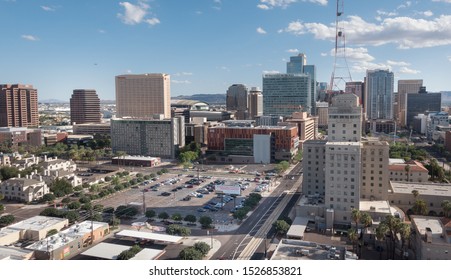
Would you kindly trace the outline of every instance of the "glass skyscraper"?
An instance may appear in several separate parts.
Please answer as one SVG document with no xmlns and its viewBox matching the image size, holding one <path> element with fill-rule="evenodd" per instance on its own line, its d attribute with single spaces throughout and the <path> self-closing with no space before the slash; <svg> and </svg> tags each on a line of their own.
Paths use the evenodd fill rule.
<svg viewBox="0 0 451 280">
<path fill-rule="evenodd" d="M 310 75 L 311 81 L 311 104 L 310 106 L 312 114 L 316 114 L 316 110 L 315 110 L 317 98 L 316 79 L 316 69 L 315 65 L 307 65 L 307 60 L 306 55 L 301 53 L 300 55 L 290 57 L 290 61 L 287 64 L 287 74 L 306 74 Z"/>
<path fill-rule="evenodd" d="M 367 116 L 367 119 L 393 119 L 393 104 L 394 82 L 394 73 L 387 70 L 367 70 L 366 79 L 366 90 L 367 98 L 363 101 L 365 101 L 365 108 Z"/>
</svg>

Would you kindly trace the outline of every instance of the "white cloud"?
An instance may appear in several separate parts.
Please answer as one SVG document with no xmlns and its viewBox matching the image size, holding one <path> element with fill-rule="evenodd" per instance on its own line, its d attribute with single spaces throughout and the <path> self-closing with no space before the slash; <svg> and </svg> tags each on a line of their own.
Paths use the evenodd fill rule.
<svg viewBox="0 0 451 280">
<path fill-rule="evenodd" d="M 281 71 L 273 70 L 265 70 L 264 69 L 263 74 L 279 74 L 280 72 Z"/>
<path fill-rule="evenodd" d="M 132 74 L 132 70 L 128 69 L 127 71 L 126 69 L 126 73 L 130 74 L 131 72 Z"/>
<path fill-rule="evenodd" d="M 190 72 L 181 72 L 173 74 L 173 76 L 191 76 L 194 74 Z"/>
<path fill-rule="evenodd" d="M 22 38 L 29 41 L 37 41 L 40 39 L 32 35 L 22 35 L 21 38 Z"/>
<path fill-rule="evenodd" d="M 99 29 L 98 32 L 102 34 L 105 34 L 107 32 L 105 30 L 101 29 Z"/>
<path fill-rule="evenodd" d="M 299 50 L 297 49 L 289 49 L 287 50 L 286 51 L 286 52 L 291 53 L 299 53 Z"/>
<path fill-rule="evenodd" d="M 450 62 L 451 62 L 451 56 L 449 56 L 447 57 Z"/>
<path fill-rule="evenodd" d="M 402 61 L 397 61 L 387 60 L 387 64 L 388 64 L 392 66 L 410 66 L 410 63 L 409 63 Z"/>
<path fill-rule="evenodd" d="M 430 17 L 434 15 L 432 11 L 430 10 L 426 11 L 425 10 L 422 14 L 427 17 Z"/>
<path fill-rule="evenodd" d="M 451 15 L 440 15 L 442 16 L 430 20 L 405 17 L 386 18 L 379 23 L 373 23 L 367 22 L 358 16 L 349 16 L 344 24 L 346 28 L 347 44 L 354 44 L 378 46 L 388 44 L 394 44 L 402 49 L 431 47 L 451 44 Z M 288 23 L 288 27 L 278 32 L 287 32 L 296 35 L 300 35 L 308 33 L 313 34 L 316 39 L 327 40 L 335 40 L 335 28 L 333 24 L 328 26 L 322 23 L 305 23 L 298 21 Z"/>
<path fill-rule="evenodd" d="M 146 19 L 145 22 L 151 25 L 155 25 L 160 23 L 160 20 L 157 18 L 149 18 L 151 19 Z"/>
<path fill-rule="evenodd" d="M 431 0 L 434 2 L 438 2 L 451 3 L 451 0 Z"/>
<path fill-rule="evenodd" d="M 225 66 L 222 66 L 218 68 L 224 71 L 230 72 L 230 69 L 229 68 Z"/>
<path fill-rule="evenodd" d="M 260 3 L 257 7 L 264 10 L 268 10 L 273 8 L 277 8 L 279 7 L 283 9 L 287 8 L 290 4 L 295 3 L 300 1 L 304 2 L 308 2 L 325 6 L 328 4 L 328 0 L 260 0 Z"/>
<path fill-rule="evenodd" d="M 319 54 L 322 55 L 320 56 L 324 57 L 328 55 L 329 54 L 323 52 Z"/>
<path fill-rule="evenodd" d="M 402 66 L 404 67 L 400 67 L 398 71 L 397 71 L 398 73 L 407 74 L 418 74 L 421 72 L 418 70 L 411 69 L 407 67 Z"/>
<path fill-rule="evenodd" d="M 263 28 L 259 27 L 256 29 L 257 33 L 262 34 L 266 34 L 267 33 Z"/>
<path fill-rule="evenodd" d="M 191 82 L 187 80 L 171 80 L 172 83 L 177 84 L 191 84 Z"/>
<path fill-rule="evenodd" d="M 118 13 L 117 16 L 121 19 L 123 23 L 130 25 L 134 25 L 143 22 L 145 22 L 151 25 L 155 25 L 161 22 L 155 17 L 150 18 L 146 18 L 150 7 L 145 0 L 138 0 L 136 5 L 129 2 L 121 2 L 118 4 L 124 8 L 124 13 Z"/>
<path fill-rule="evenodd" d="M 405 4 L 402 4 L 397 7 L 397 9 L 407 8 L 411 6 L 412 2 L 410 1 L 406 1 Z"/>
<path fill-rule="evenodd" d="M 53 7 L 47 6 L 41 6 L 41 7 L 44 11 L 53 12 L 57 10 Z"/>
<path fill-rule="evenodd" d="M 386 12 L 382 10 L 377 10 L 376 13 L 381 16 L 393 17 L 394 16 L 398 15 L 398 13 L 396 12 Z"/>
</svg>

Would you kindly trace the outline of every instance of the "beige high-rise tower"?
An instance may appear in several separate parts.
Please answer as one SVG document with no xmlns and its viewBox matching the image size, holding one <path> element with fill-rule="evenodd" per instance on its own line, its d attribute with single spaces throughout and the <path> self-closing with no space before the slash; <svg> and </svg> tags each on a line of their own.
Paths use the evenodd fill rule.
<svg viewBox="0 0 451 280">
<path fill-rule="evenodd" d="M 405 125 L 406 127 L 406 106 L 407 94 L 410 93 L 418 93 L 420 89 L 423 85 L 423 80 L 419 79 L 414 79 L 416 80 L 398 80 L 398 116 L 397 120 L 400 125 L 404 127 Z"/>
<path fill-rule="evenodd" d="M 159 74 L 129 74 L 116 76 L 116 101 L 117 117 L 151 118 L 156 114 L 164 115 L 164 118 L 171 118 L 170 101 L 170 76 L 166 74 L 157 73 Z"/>
</svg>

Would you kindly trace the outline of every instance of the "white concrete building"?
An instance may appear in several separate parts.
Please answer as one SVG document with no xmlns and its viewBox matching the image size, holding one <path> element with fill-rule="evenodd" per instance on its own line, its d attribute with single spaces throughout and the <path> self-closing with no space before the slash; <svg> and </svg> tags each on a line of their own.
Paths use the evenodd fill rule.
<svg viewBox="0 0 451 280">
<path fill-rule="evenodd" d="M 49 188 L 46 183 L 42 180 L 38 180 L 32 179 L 28 175 L 28 178 L 12 178 L 0 183 L 0 193 L 4 195 L 5 199 L 7 199 L 24 202 L 29 202 L 38 200 L 42 198 L 45 194 L 49 193 Z"/>
<path fill-rule="evenodd" d="M 414 233 L 411 243 L 416 255 L 416 259 L 421 260 L 451 260 L 451 222 L 443 223 L 441 219 L 437 217 L 417 216 L 412 216 L 412 224 Z"/>
</svg>

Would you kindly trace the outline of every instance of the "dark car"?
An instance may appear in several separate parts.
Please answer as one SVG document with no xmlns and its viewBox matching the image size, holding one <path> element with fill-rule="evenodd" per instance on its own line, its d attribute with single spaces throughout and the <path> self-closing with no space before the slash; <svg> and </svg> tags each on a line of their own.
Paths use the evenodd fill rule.
<svg viewBox="0 0 451 280">
<path fill-rule="evenodd" d="M 162 194 L 161 192 L 161 196 L 169 196 L 172 194 L 168 192 L 163 192 Z"/>
<path fill-rule="evenodd" d="M 187 196 L 182 199 L 183 201 L 187 201 L 191 200 L 191 196 Z"/>
</svg>

